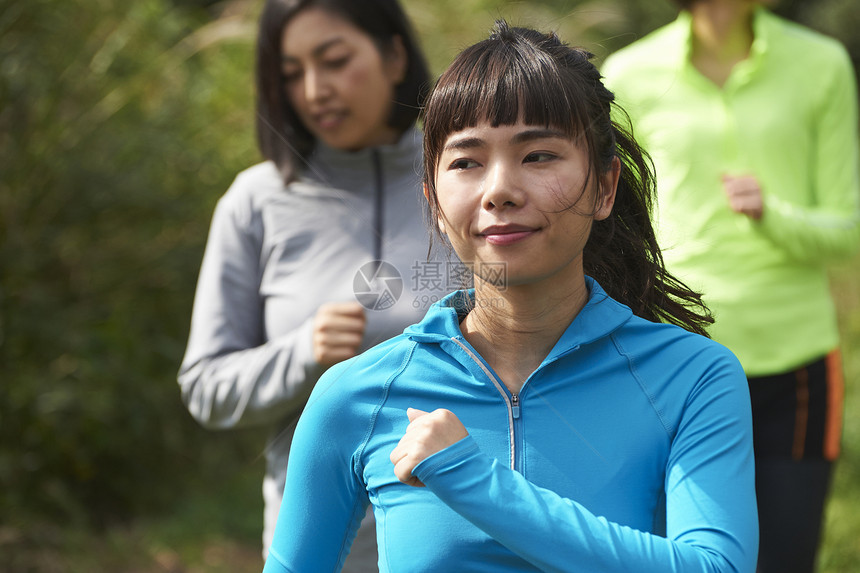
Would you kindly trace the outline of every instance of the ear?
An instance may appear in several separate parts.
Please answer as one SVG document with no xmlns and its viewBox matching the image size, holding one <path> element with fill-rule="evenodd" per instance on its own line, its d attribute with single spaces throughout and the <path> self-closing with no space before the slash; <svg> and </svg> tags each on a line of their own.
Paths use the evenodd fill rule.
<svg viewBox="0 0 860 573">
<path fill-rule="evenodd" d="M 610 167 L 600 178 L 599 194 L 597 208 L 594 217 L 595 220 L 603 220 L 610 216 L 614 204 L 618 183 L 620 178 L 621 164 L 620 159 L 616 156 L 612 159 Z"/>
<path fill-rule="evenodd" d="M 408 55 L 402 38 L 399 34 L 392 37 L 389 49 L 387 49 L 384 55 L 387 75 L 394 85 L 398 85 L 404 81 L 408 67 Z"/>
<path fill-rule="evenodd" d="M 439 212 L 436 219 L 436 223 L 439 230 L 441 234 L 446 234 L 444 222 L 441 212 Z M 423 184 L 423 192 L 425 199 L 428 203 L 428 205 L 431 204 L 431 200 L 430 196 L 429 187 L 425 181 Z"/>
</svg>

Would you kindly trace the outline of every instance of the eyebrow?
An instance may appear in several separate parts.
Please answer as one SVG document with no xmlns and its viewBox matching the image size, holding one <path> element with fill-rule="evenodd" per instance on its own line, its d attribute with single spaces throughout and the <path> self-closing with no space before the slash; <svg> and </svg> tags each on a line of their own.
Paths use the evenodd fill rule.
<svg viewBox="0 0 860 573">
<path fill-rule="evenodd" d="M 327 50 L 335 45 L 346 42 L 342 37 L 335 37 L 314 48 L 312 51 L 312 56 L 318 57 L 324 54 Z M 299 58 L 297 58 L 283 54 L 281 56 L 281 62 L 284 63 L 296 61 Z"/>
<path fill-rule="evenodd" d="M 519 132 L 512 137 L 509 142 L 511 145 L 515 145 L 541 139 L 555 138 L 564 139 L 568 139 L 568 135 L 563 132 L 555 129 L 537 128 L 533 129 L 529 129 Z M 462 137 L 449 142 L 444 146 L 443 151 L 449 151 L 473 149 L 483 146 L 485 144 L 484 140 L 478 137 Z"/>
<path fill-rule="evenodd" d="M 485 143 L 482 139 L 475 137 L 461 137 L 448 142 L 444 147 L 442 152 L 447 151 L 464 150 L 476 148 L 481 146 Z"/>
<path fill-rule="evenodd" d="M 530 129 L 517 133 L 510 141 L 511 144 L 518 144 L 540 139 L 568 139 L 567 134 L 555 129 L 542 128 L 538 129 Z"/>
</svg>

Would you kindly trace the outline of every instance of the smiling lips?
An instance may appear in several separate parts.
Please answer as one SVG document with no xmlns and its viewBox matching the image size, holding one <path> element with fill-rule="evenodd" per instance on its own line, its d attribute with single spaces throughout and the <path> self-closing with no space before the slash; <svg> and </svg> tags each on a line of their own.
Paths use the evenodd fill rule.
<svg viewBox="0 0 860 573">
<path fill-rule="evenodd" d="M 345 111 L 329 110 L 322 112 L 313 114 L 312 118 L 315 124 L 321 129 L 325 130 L 337 127 L 344 119 L 347 115 Z"/>
<path fill-rule="evenodd" d="M 536 228 L 519 225 L 501 225 L 497 226 L 490 226 L 478 234 L 484 237 L 488 243 L 501 246 L 510 245 L 525 239 L 538 231 Z"/>
</svg>

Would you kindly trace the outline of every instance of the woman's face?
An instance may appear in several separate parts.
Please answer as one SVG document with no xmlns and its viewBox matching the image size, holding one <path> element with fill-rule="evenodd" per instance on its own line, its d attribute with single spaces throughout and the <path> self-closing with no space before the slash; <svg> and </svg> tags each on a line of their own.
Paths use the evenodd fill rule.
<svg viewBox="0 0 860 573">
<path fill-rule="evenodd" d="M 358 150 L 366 147 L 396 142 L 399 133 L 387 124 L 393 102 L 395 86 L 402 81 L 406 70 L 406 55 L 400 38 L 395 37 L 390 53 L 383 54 L 371 37 L 340 16 L 320 8 L 310 7 L 296 14 L 285 27 L 281 47 L 283 77 L 287 97 L 302 122 L 315 137 L 331 147 L 344 150 Z"/>
<path fill-rule="evenodd" d="M 492 127 L 486 123 L 451 134 L 445 142 L 436 171 L 436 189 L 439 211 L 438 224 L 463 262 L 473 265 L 477 277 L 498 276 L 499 265 L 505 265 L 506 286 L 531 284 L 553 277 L 567 281 L 582 275 L 582 254 L 593 220 L 605 219 L 611 213 L 619 171 L 618 159 L 600 181 L 603 191 L 595 204 L 596 178 L 592 177 L 587 187 L 588 154 L 565 134 L 552 128 L 520 124 Z"/>
</svg>

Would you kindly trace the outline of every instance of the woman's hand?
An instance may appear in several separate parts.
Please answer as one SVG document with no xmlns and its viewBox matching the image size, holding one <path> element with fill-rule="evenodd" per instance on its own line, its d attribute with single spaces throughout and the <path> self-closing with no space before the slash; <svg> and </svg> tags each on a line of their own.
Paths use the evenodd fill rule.
<svg viewBox="0 0 860 573">
<path fill-rule="evenodd" d="M 759 220 L 763 216 L 764 204 L 761 186 L 758 181 L 754 176 L 749 175 L 734 177 L 736 176 L 723 175 L 722 179 L 723 189 L 728 199 L 730 208 L 737 213 L 743 214 L 755 220 Z"/>
<path fill-rule="evenodd" d="M 438 409 L 430 413 L 420 410 L 409 408 L 407 414 L 410 423 L 407 427 L 406 432 L 390 455 L 390 459 L 394 466 L 395 474 L 401 482 L 418 487 L 424 487 L 423 483 L 411 474 L 413 469 L 423 460 L 468 436 L 468 432 L 455 414 L 448 410 Z"/>
<path fill-rule="evenodd" d="M 313 337 L 313 351 L 316 362 L 324 367 L 328 367 L 356 355 L 361 344 L 366 324 L 365 310 L 359 302 L 345 302 L 343 303 L 326 303 L 319 308 L 314 318 Z"/>
</svg>

